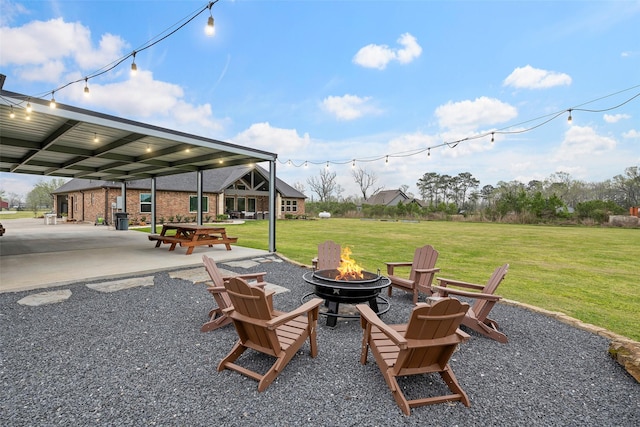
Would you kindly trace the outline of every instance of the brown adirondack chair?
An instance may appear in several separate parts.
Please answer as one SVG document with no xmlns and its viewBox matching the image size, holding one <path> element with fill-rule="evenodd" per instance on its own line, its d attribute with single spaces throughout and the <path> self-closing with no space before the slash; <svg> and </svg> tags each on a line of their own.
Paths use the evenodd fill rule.
<svg viewBox="0 0 640 427">
<path fill-rule="evenodd" d="M 207 291 L 214 297 L 218 307 L 211 310 L 208 315 L 210 320 L 203 324 L 201 328 L 201 332 L 208 332 L 224 326 L 231 323 L 231 319 L 224 314 L 223 310 L 231 306 L 231 302 L 224 287 L 224 282 L 229 280 L 232 276 L 223 276 L 212 258 L 203 254 L 202 258 L 205 268 L 212 281 L 213 285 L 207 288 Z M 263 287 L 267 284 L 264 281 L 265 272 L 259 273 L 254 273 L 238 275 L 235 277 L 241 277 L 247 280 L 256 280 L 251 284 Z"/>
<path fill-rule="evenodd" d="M 395 287 L 413 294 L 413 303 L 417 304 L 420 290 L 428 295 L 432 295 L 431 286 L 434 276 L 440 269 L 434 267 L 436 263 L 439 253 L 430 244 L 416 249 L 414 253 L 414 257 L 412 262 L 386 262 L 388 278 L 392 281 L 388 289 L 388 295 L 392 297 L 392 289 Z M 408 279 L 395 274 L 395 269 L 401 267 L 411 267 Z"/>
<path fill-rule="evenodd" d="M 468 397 L 459 384 L 449 364 L 449 359 L 459 344 L 469 339 L 469 336 L 458 328 L 470 305 L 453 298 L 444 298 L 432 304 L 420 303 L 413 309 L 408 324 L 385 325 L 367 304 L 360 304 L 355 307 L 361 312 L 361 325 L 364 330 L 360 362 L 364 365 L 367 361 L 369 347 L 398 405 L 406 416 L 411 414 L 411 408 L 426 405 L 451 401 L 461 401 L 466 407 L 471 406 Z M 438 373 L 453 394 L 412 399 L 407 399 L 397 381 L 397 377 Z"/>
<path fill-rule="evenodd" d="M 291 312 L 286 313 L 274 310 L 268 300 L 266 291 L 260 287 L 250 286 L 244 279 L 235 277 L 224 284 L 233 306 L 224 310 L 225 314 L 232 319 L 235 328 L 240 338 L 225 358 L 219 364 L 216 370 L 221 371 L 225 369 L 233 370 L 258 381 L 258 391 L 263 392 L 284 368 L 309 337 L 310 355 L 315 358 L 317 354 L 316 329 L 319 310 L 319 305 L 323 303 L 322 299 L 314 298 Z M 275 357 L 275 362 L 264 375 L 234 363 L 248 348 Z"/>
<path fill-rule="evenodd" d="M 497 288 L 508 272 L 509 264 L 505 264 L 496 268 L 486 284 L 486 285 L 473 284 L 456 280 L 441 278 L 437 278 L 439 284 L 432 286 L 433 292 L 442 297 L 453 296 L 458 296 L 467 297 L 475 299 L 474 303 L 463 320 L 462 325 L 466 326 L 483 335 L 505 344 L 508 340 L 505 334 L 499 331 L 497 322 L 489 318 L 488 316 L 493 307 L 502 297 L 494 294 Z M 461 288 L 471 289 L 472 291 L 460 290 L 455 288 Z M 457 287 L 452 289 L 451 286 Z"/>
<path fill-rule="evenodd" d="M 333 241 L 329 240 L 318 245 L 318 256 L 312 259 L 312 263 L 314 270 L 336 269 L 339 267 L 341 260 L 341 246 Z"/>
</svg>

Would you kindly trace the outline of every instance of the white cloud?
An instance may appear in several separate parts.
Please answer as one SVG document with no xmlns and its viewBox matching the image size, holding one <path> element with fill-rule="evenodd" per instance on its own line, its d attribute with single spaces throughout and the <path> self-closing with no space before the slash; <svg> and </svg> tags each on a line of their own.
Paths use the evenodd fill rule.
<svg viewBox="0 0 640 427">
<path fill-rule="evenodd" d="M 475 101 L 468 100 L 457 102 L 450 102 L 437 108 L 435 114 L 438 119 L 441 128 L 454 129 L 462 132 L 475 129 L 481 126 L 487 126 L 499 123 L 502 123 L 517 117 L 518 113 L 516 108 L 497 99 L 485 97 L 475 98 Z"/>
<path fill-rule="evenodd" d="M 7 25 L 14 20 L 15 17 L 22 14 L 27 14 L 28 10 L 22 5 L 17 3 L 6 0 L 0 0 L 0 9 L 3 13 L 0 13 L 0 25 Z"/>
<path fill-rule="evenodd" d="M 572 79 L 568 74 L 534 68 L 528 65 L 522 68 L 518 67 L 503 81 L 503 86 L 509 86 L 517 88 L 534 89 L 539 89 L 572 84 Z"/>
<path fill-rule="evenodd" d="M 339 120 L 353 120 L 361 117 L 367 114 L 374 114 L 378 112 L 376 108 L 370 105 L 371 97 L 360 97 L 353 95 L 347 94 L 343 96 L 329 96 L 322 101 L 322 108 L 326 111 L 332 114 Z"/>
<path fill-rule="evenodd" d="M 360 49 L 353 58 L 353 62 L 358 65 L 368 68 L 375 68 L 380 70 L 384 70 L 391 61 L 396 60 L 403 65 L 411 62 L 416 58 L 420 56 L 422 52 L 422 48 L 417 42 L 416 38 L 408 33 L 401 35 L 397 42 L 403 47 L 395 49 L 391 48 L 387 45 L 382 45 L 370 44 Z"/>
<path fill-rule="evenodd" d="M 631 131 L 625 132 L 621 135 L 626 139 L 640 139 L 640 131 L 633 129 L 629 130 Z"/>
<path fill-rule="evenodd" d="M 64 72 L 68 69 L 74 70 L 80 68 L 90 72 L 111 62 L 123 55 L 123 50 L 128 44 L 118 36 L 104 33 L 97 48 L 93 46 L 90 30 L 81 24 L 65 22 L 61 17 L 47 21 L 33 21 L 21 27 L 0 27 L 0 40 L 11 40 L 11 43 L 4 43 L 0 52 L 0 66 L 16 66 L 19 77 L 27 80 L 48 82 L 57 81 Z"/>
<path fill-rule="evenodd" d="M 615 149 L 616 145 L 616 141 L 612 138 L 604 136 L 598 135 L 596 131 L 592 128 L 587 126 L 580 126 L 574 125 L 568 129 L 562 142 L 555 156 L 555 161 L 565 161 L 575 159 L 585 155 L 592 157 L 596 155 L 605 153 Z"/>
<path fill-rule="evenodd" d="M 621 120 L 623 119 L 627 119 L 631 118 L 631 116 L 627 114 L 618 114 L 612 115 L 608 114 L 604 114 L 603 119 L 604 117 L 605 122 L 610 123 L 616 123 Z"/>
<path fill-rule="evenodd" d="M 270 152 L 276 153 L 280 156 L 296 155 L 293 157 L 298 157 L 302 150 L 305 150 L 310 143 L 310 136 L 306 133 L 301 137 L 295 129 L 286 129 L 273 127 L 267 122 L 257 123 L 252 125 L 246 130 L 234 137 L 232 143 L 240 145 L 260 149 Z"/>
</svg>

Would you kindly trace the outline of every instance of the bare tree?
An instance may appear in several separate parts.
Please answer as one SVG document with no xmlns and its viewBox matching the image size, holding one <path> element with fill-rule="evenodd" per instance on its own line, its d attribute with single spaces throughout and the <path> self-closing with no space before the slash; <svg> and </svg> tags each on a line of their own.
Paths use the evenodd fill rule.
<svg viewBox="0 0 640 427">
<path fill-rule="evenodd" d="M 293 186 L 293 188 L 302 193 L 304 193 L 306 188 L 305 188 L 304 184 L 298 181 Z"/>
<path fill-rule="evenodd" d="M 355 181 L 358 185 L 362 194 L 364 200 L 368 199 L 368 192 L 375 184 L 378 178 L 375 173 L 361 168 L 356 169 L 352 170 L 352 175 Z M 375 194 L 385 187 L 378 187 L 373 190 L 369 195 Z"/>
<path fill-rule="evenodd" d="M 312 191 L 317 194 L 321 202 L 329 201 L 334 192 L 338 189 L 338 185 L 336 181 L 336 172 L 331 172 L 327 169 L 321 169 L 319 177 L 312 177 L 307 179 L 307 183 Z"/>
</svg>

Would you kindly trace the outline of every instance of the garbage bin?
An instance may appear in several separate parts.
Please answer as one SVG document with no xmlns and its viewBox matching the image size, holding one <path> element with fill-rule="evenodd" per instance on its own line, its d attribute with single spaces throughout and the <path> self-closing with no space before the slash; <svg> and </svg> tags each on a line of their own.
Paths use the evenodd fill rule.
<svg viewBox="0 0 640 427">
<path fill-rule="evenodd" d="M 128 213 L 126 212 L 117 212 L 119 213 L 115 213 L 116 219 L 116 230 L 128 230 L 129 221 L 128 218 Z"/>
</svg>

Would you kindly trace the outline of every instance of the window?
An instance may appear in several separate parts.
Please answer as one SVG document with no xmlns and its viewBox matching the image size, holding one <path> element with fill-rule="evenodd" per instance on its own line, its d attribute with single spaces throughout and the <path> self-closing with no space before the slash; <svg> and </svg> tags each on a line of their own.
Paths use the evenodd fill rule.
<svg viewBox="0 0 640 427">
<path fill-rule="evenodd" d="M 189 212 L 193 213 L 198 211 L 197 210 L 197 195 L 193 195 L 195 196 L 189 196 Z M 208 212 L 208 196 L 203 196 L 202 199 L 202 212 Z"/>
<path fill-rule="evenodd" d="M 248 198 L 247 203 L 248 203 L 248 207 L 247 211 L 250 212 L 256 212 L 256 199 L 254 198 Z"/>
<path fill-rule="evenodd" d="M 237 201 L 237 210 L 241 212 L 244 211 L 246 211 L 246 198 L 238 198 Z"/>
<path fill-rule="evenodd" d="M 284 212 L 297 212 L 297 200 L 287 200 L 283 199 L 282 202 L 281 207 L 281 211 Z"/>
<path fill-rule="evenodd" d="M 143 213 L 151 213 L 151 194 L 149 193 L 141 193 L 140 196 L 140 212 Z"/>
<path fill-rule="evenodd" d="M 225 212 L 230 212 L 235 211 L 235 199 L 232 197 L 226 197 L 225 200 Z"/>
</svg>

